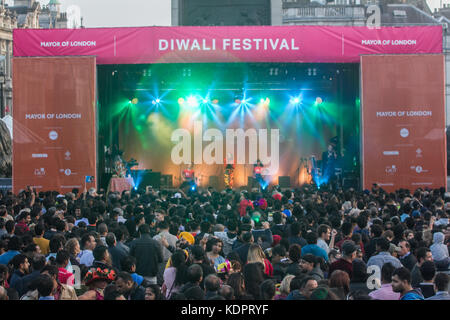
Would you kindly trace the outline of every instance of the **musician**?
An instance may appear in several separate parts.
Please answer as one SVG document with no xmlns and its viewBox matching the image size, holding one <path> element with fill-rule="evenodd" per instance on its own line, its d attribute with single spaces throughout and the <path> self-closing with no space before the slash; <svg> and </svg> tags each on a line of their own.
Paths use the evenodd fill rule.
<svg viewBox="0 0 450 320">
<path fill-rule="evenodd" d="M 264 167 L 264 166 L 260 160 L 258 159 L 256 164 L 254 164 L 254 168 L 253 171 L 255 180 L 257 181 L 261 188 L 264 181 L 262 175 Z"/>
<path fill-rule="evenodd" d="M 333 187 L 336 182 L 337 177 L 336 176 L 335 171 L 338 160 L 337 143 L 336 138 L 332 138 L 328 146 L 326 151 L 322 153 L 322 178 L 328 178 L 329 184 Z"/>
<path fill-rule="evenodd" d="M 125 163 L 122 157 L 123 153 L 124 152 L 119 150 L 114 158 L 114 172 L 116 176 L 120 178 L 124 178 L 126 175 L 127 169 L 126 171 Z"/>
<path fill-rule="evenodd" d="M 233 188 L 234 180 L 234 172 L 236 164 L 234 158 L 231 154 L 227 154 L 227 156 L 224 162 L 225 169 L 224 172 L 224 179 L 225 185 L 227 189 L 231 189 Z"/>
<path fill-rule="evenodd" d="M 183 170 L 182 174 L 183 178 L 183 180 L 190 183 L 194 183 L 195 185 L 195 173 L 193 164 L 190 164 L 187 169 Z"/>
</svg>

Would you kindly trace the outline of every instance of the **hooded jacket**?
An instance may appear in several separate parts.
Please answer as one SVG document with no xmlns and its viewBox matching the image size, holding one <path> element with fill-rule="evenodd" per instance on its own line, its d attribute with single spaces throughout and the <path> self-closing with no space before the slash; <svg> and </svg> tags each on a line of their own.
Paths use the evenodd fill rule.
<svg viewBox="0 0 450 320">
<path fill-rule="evenodd" d="M 400 300 L 424 300 L 424 298 L 422 294 L 420 289 L 413 289 L 405 294 L 405 295 L 400 298 Z"/>
<path fill-rule="evenodd" d="M 438 232 L 433 235 L 433 245 L 430 246 L 431 253 L 432 251 L 433 260 L 437 261 L 441 261 L 447 259 L 449 256 L 448 249 L 444 242 L 445 237 L 443 233 L 442 232 Z"/>
</svg>

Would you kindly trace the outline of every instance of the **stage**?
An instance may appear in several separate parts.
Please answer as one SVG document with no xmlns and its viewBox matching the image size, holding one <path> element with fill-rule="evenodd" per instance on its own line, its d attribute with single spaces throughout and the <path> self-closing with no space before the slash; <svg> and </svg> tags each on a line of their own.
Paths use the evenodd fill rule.
<svg viewBox="0 0 450 320">
<path fill-rule="evenodd" d="M 123 160 L 136 159 L 139 165 L 132 168 L 136 188 L 147 185 L 169 187 L 178 186 L 183 182 L 182 173 L 189 163 L 193 163 L 198 187 L 212 186 L 218 189 L 225 189 L 225 162 L 235 164 L 232 188 L 253 187 L 253 167 L 257 159 L 261 159 L 267 171 L 262 186 L 277 185 L 294 188 L 312 182 L 312 156 L 318 161 L 319 170 L 322 156 L 333 137 L 337 137 L 340 143 L 336 147 L 341 156 L 341 167 L 345 167 L 346 172 L 359 172 L 359 146 L 357 133 L 359 128 L 358 64 L 298 64 L 240 63 L 212 64 L 184 64 L 99 66 L 100 135 L 99 146 L 108 146 L 99 150 L 100 172 L 107 172 L 99 182 L 103 185 L 108 182 L 111 170 L 111 153 L 103 154 L 102 150 L 121 149 Z M 184 137 L 187 133 L 187 149 L 177 150 L 179 140 L 175 139 L 178 132 Z M 318 184 L 326 183 L 328 178 L 313 181 Z M 158 183 L 158 174 L 163 183 Z"/>
</svg>

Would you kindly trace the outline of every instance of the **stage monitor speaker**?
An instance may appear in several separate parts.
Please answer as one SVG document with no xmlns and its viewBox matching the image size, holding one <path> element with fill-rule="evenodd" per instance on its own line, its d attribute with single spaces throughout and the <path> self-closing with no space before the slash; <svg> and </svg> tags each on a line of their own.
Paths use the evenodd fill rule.
<svg viewBox="0 0 450 320">
<path fill-rule="evenodd" d="M 173 175 L 162 175 L 161 178 L 161 187 L 164 188 L 172 188 L 173 186 Z"/>
<path fill-rule="evenodd" d="M 219 189 L 219 177 L 217 176 L 209 176 L 208 187 L 210 186 L 211 187 L 215 189 Z"/>
<path fill-rule="evenodd" d="M 140 187 L 146 188 L 147 186 L 151 186 L 155 189 L 159 189 L 161 186 L 161 173 L 159 172 L 153 172 L 150 170 L 144 170 L 144 171 L 140 185 Z"/>
<path fill-rule="evenodd" d="M 278 179 L 278 184 L 280 187 L 281 188 L 290 188 L 290 176 L 279 176 Z"/>
</svg>

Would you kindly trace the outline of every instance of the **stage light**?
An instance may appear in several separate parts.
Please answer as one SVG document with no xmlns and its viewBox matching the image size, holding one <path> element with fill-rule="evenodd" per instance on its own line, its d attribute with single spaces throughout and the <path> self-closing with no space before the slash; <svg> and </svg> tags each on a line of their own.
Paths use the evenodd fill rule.
<svg viewBox="0 0 450 320">
<path fill-rule="evenodd" d="M 156 99 L 156 103 L 160 103 L 160 99 Z"/>
<path fill-rule="evenodd" d="M 217 105 L 219 102 L 219 100 L 218 99 L 214 99 L 213 98 L 212 103 Z"/>
<path fill-rule="evenodd" d="M 299 104 L 301 100 L 299 97 L 294 97 L 296 98 L 291 98 L 290 101 L 291 104 Z"/>
<path fill-rule="evenodd" d="M 187 99 L 187 105 L 190 107 L 195 108 L 199 106 L 199 103 L 196 97 L 193 96 L 189 96 Z"/>
<path fill-rule="evenodd" d="M 323 101 L 321 97 L 317 97 L 315 103 L 317 105 L 318 105 L 322 104 Z"/>
<path fill-rule="evenodd" d="M 155 99 L 157 100 L 152 100 L 152 104 L 155 105 L 160 103 L 160 99 Z"/>
<path fill-rule="evenodd" d="M 130 102 L 130 103 L 135 105 L 140 101 L 136 98 L 133 98 Z"/>
<path fill-rule="evenodd" d="M 181 97 L 178 99 L 178 104 L 181 105 L 183 105 L 185 103 L 185 99 Z"/>
<path fill-rule="evenodd" d="M 202 98 L 202 103 L 205 104 L 209 103 L 208 102 L 208 99 L 204 98 L 203 100 Z"/>
<path fill-rule="evenodd" d="M 270 100 L 267 96 L 265 99 L 263 98 L 260 99 L 260 104 L 262 105 L 266 105 L 267 107 L 270 103 Z"/>
<path fill-rule="evenodd" d="M 243 102 L 239 99 L 235 99 L 235 103 L 239 105 Z"/>
</svg>

